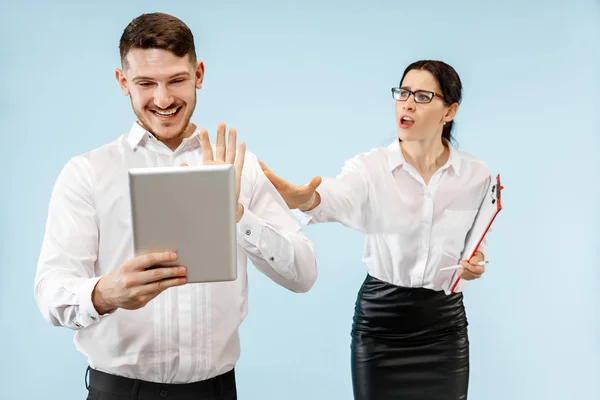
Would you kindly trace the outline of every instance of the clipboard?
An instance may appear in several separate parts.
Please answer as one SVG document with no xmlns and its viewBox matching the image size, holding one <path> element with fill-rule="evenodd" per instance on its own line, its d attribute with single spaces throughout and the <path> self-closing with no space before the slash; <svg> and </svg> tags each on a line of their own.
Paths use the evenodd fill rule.
<svg viewBox="0 0 600 400">
<path fill-rule="evenodd" d="M 499 173 L 496 177 L 496 183 L 490 185 L 487 193 L 482 202 L 471 229 L 467 235 L 465 242 L 465 247 L 461 256 L 461 260 L 470 260 L 474 255 L 485 238 L 497 216 L 502 209 L 501 195 L 502 187 Z M 461 278 L 453 278 L 454 282 L 450 287 L 450 295 L 454 292 Z"/>
</svg>

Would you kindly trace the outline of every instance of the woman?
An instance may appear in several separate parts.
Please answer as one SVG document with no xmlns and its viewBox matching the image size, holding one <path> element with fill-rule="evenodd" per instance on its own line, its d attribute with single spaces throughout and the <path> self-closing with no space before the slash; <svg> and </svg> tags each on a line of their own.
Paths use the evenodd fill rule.
<svg viewBox="0 0 600 400">
<path fill-rule="evenodd" d="M 334 179 L 316 177 L 307 186 L 295 186 L 276 176 L 262 163 L 263 170 L 288 204 L 306 223 L 337 222 L 365 233 L 365 262 L 368 268 L 368 274 L 358 294 L 352 330 L 351 365 L 355 399 L 447 400 L 467 398 L 469 371 L 469 346 L 462 290 L 466 281 L 479 278 L 485 269 L 477 264 L 484 260 L 483 247 L 468 262 L 460 259 L 466 236 L 490 182 L 490 173 L 485 164 L 470 155 L 455 149 L 451 146 L 453 120 L 461 102 L 462 85 L 456 70 L 441 61 L 417 61 L 407 67 L 397 88 L 392 89 L 399 138 L 385 148 L 377 148 L 348 160 L 341 174 Z M 461 282 L 452 293 L 451 286 L 459 276 Z M 460 269 L 440 270 L 459 263 Z"/>
</svg>

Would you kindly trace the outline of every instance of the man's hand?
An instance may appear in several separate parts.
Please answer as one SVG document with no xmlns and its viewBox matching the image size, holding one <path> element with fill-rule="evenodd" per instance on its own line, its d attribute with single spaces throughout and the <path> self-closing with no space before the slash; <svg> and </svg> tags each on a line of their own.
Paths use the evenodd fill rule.
<svg viewBox="0 0 600 400">
<path fill-rule="evenodd" d="M 177 254 L 169 251 L 164 253 L 151 253 L 136 257 L 124 263 L 111 273 L 99 279 L 92 293 L 92 303 L 100 315 L 111 312 L 118 308 L 133 310 L 144 307 L 147 303 L 169 287 L 184 285 L 187 281 L 186 277 L 187 269 L 182 266 L 164 266 L 148 269 L 156 265 L 177 260 Z"/>
<path fill-rule="evenodd" d="M 484 257 L 481 252 L 477 251 L 475 254 L 468 262 L 464 260 L 460 262 L 460 263 L 463 268 L 459 273 L 459 278 L 463 279 L 468 281 L 480 278 L 485 271 L 484 262 Z"/>
<path fill-rule="evenodd" d="M 240 143 L 236 156 L 236 140 L 237 132 L 233 128 L 229 130 L 228 144 L 226 145 L 225 137 L 226 125 L 222 122 L 217 129 L 216 152 L 214 156 L 210 142 L 208 133 L 205 129 L 201 129 L 200 136 L 203 155 L 203 163 L 206 165 L 211 165 L 234 164 L 236 173 L 236 215 L 238 223 L 243 215 L 244 210 L 243 206 L 239 203 L 239 199 L 241 186 L 241 179 L 245 156 L 246 146 L 244 142 Z"/>
</svg>

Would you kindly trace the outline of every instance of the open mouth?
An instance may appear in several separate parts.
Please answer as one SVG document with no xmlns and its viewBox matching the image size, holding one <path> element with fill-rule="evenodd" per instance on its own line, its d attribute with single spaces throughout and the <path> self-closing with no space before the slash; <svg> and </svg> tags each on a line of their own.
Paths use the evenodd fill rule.
<svg viewBox="0 0 600 400">
<path fill-rule="evenodd" d="M 414 123 L 414 120 L 411 118 L 407 116 L 403 116 L 400 120 L 400 127 L 403 128 L 407 128 L 411 127 Z"/>
<path fill-rule="evenodd" d="M 175 117 L 180 111 L 182 107 L 183 106 L 179 106 L 177 107 L 165 110 L 150 110 L 153 114 L 162 119 L 170 119 Z"/>
</svg>

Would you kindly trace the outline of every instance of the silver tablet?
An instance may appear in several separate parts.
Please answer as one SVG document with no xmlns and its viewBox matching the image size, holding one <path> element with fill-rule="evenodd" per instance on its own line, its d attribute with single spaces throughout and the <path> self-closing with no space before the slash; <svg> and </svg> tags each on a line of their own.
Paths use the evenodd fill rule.
<svg viewBox="0 0 600 400">
<path fill-rule="evenodd" d="M 188 283 L 199 283 L 237 280 L 237 257 L 235 201 L 235 170 L 233 165 L 205 165 L 200 166 L 143 168 L 129 169 L 129 184 L 134 250 L 136 255 L 159 251 L 177 251 L 179 260 L 164 265 L 174 264 L 186 266 Z"/>
</svg>

